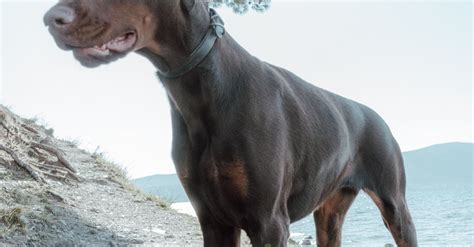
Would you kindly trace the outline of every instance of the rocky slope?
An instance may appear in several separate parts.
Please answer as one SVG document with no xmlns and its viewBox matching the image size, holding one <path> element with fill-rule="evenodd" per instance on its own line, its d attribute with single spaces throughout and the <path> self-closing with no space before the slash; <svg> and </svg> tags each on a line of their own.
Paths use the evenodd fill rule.
<svg viewBox="0 0 474 247">
<path fill-rule="evenodd" d="M 132 245 L 179 246 L 202 246 L 202 238 L 197 220 L 190 216 L 180 214 L 169 208 L 167 204 L 156 197 L 144 194 L 131 185 L 122 170 L 106 160 L 99 154 L 92 154 L 77 148 L 74 143 L 54 138 L 52 131 L 17 116 L 4 107 L 0 106 L 0 246 L 128 246 Z"/>
</svg>

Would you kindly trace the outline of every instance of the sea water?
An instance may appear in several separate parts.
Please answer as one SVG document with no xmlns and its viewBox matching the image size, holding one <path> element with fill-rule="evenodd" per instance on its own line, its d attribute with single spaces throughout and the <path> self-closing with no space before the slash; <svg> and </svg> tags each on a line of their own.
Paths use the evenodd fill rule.
<svg viewBox="0 0 474 247">
<path fill-rule="evenodd" d="M 418 239 L 420 246 L 474 246 L 474 188 L 474 184 L 444 185 L 440 184 L 434 185 L 415 184 L 410 186 L 407 191 L 407 200 L 417 231 Z M 385 227 L 378 209 L 366 194 L 361 192 L 347 214 L 343 229 L 343 246 L 383 246 L 387 244 L 395 244 L 389 232 Z M 315 239 L 316 232 L 312 215 L 311 215 L 291 225 L 292 237 L 297 240 L 309 235 Z M 183 213 L 195 215 L 190 203 L 175 203 L 172 207 Z"/>
</svg>

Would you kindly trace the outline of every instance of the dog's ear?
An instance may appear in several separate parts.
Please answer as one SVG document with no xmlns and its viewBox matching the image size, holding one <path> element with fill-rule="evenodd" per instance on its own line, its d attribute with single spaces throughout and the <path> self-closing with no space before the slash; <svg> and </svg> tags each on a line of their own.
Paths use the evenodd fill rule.
<svg viewBox="0 0 474 247">
<path fill-rule="evenodd" d="M 181 8 L 182 8 L 184 12 L 189 14 L 194 8 L 196 4 L 196 1 L 198 0 L 180 0 Z"/>
<path fill-rule="evenodd" d="M 199 5 L 203 7 L 202 9 L 209 9 L 209 1 L 211 0 L 180 0 L 180 3 L 181 7 L 185 13 L 189 14 L 198 7 L 196 6 Z"/>
</svg>

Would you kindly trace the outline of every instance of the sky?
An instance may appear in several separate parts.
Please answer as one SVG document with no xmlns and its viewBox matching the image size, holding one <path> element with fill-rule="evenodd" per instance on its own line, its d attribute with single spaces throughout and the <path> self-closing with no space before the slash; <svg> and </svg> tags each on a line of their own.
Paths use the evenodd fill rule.
<svg viewBox="0 0 474 247">
<path fill-rule="evenodd" d="M 226 22 L 227 30 L 240 44 L 262 60 L 287 68 L 313 84 L 367 105 L 374 109 L 386 120 L 401 147 L 405 151 L 445 142 L 473 142 L 472 131 L 473 98 L 472 77 L 472 15 L 473 7 L 470 1 L 299 1 L 274 1 L 271 9 L 264 14 L 252 13 L 242 16 L 224 8 L 218 10 Z M 163 88 L 156 78 L 154 68 L 146 59 L 134 54 L 115 63 L 92 70 L 81 67 L 71 54 L 57 48 L 42 22 L 42 16 L 55 1 L 16 1 L 0 0 L 0 103 L 11 107 L 16 113 L 26 117 L 38 117 L 44 123 L 54 128 L 57 137 L 79 141 L 84 149 L 95 150 L 98 146 L 109 158 L 126 167 L 131 177 L 135 178 L 161 173 L 175 173 L 171 157 L 171 125 L 169 105 Z"/>
</svg>

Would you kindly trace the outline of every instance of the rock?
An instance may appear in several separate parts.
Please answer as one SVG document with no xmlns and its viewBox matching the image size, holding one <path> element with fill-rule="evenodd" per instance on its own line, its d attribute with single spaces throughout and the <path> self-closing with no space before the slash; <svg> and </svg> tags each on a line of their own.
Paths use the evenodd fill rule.
<svg viewBox="0 0 474 247">
<path fill-rule="evenodd" d="M 145 241 L 138 239 L 134 239 L 130 242 L 132 242 L 132 244 L 138 244 L 136 245 L 143 244 L 145 243 Z"/>
<path fill-rule="evenodd" d="M 99 213 L 101 212 L 97 209 L 95 208 L 91 208 L 93 209 L 90 209 L 90 211 L 95 213 Z"/>
<path fill-rule="evenodd" d="M 311 246 L 312 244 L 311 240 L 302 240 L 300 243 L 301 246 Z"/>
<path fill-rule="evenodd" d="M 311 246 L 313 245 L 312 240 L 313 239 L 312 236 L 307 236 L 303 238 L 304 239 L 300 241 L 299 245 L 304 246 Z"/>
<path fill-rule="evenodd" d="M 166 233 L 166 231 L 158 228 L 152 228 L 152 230 L 150 231 L 157 233 L 161 235 L 165 235 Z"/>
</svg>

